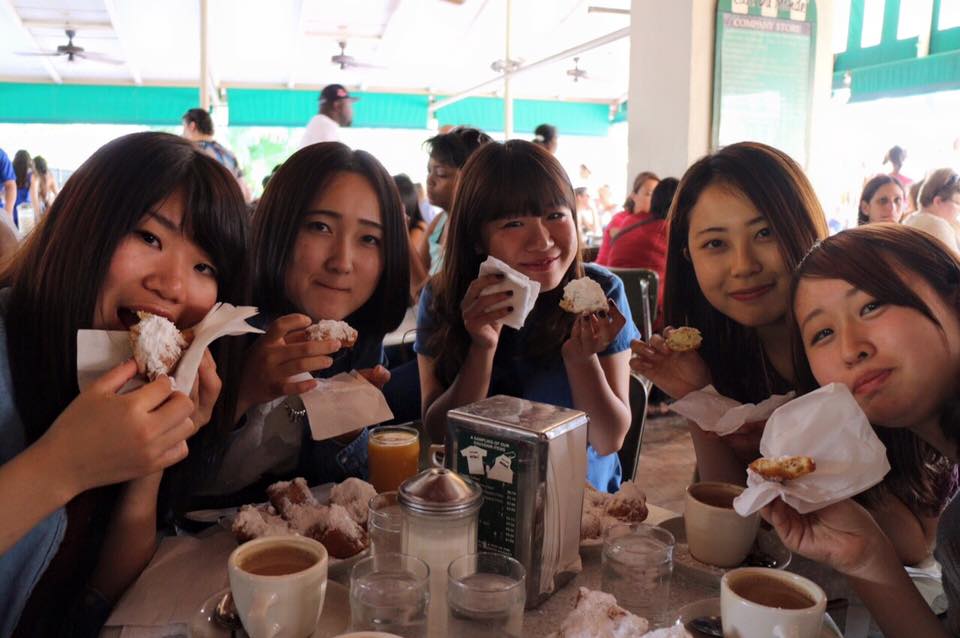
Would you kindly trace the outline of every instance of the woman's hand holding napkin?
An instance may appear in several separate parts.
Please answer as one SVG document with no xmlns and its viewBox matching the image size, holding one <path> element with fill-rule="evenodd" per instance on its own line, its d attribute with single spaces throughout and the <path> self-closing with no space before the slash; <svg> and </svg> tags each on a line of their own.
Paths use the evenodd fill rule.
<svg viewBox="0 0 960 638">
<path fill-rule="evenodd" d="M 874 432 L 867 418 L 846 386 L 834 383 L 793 400 L 779 408 L 769 417 L 760 445 L 763 457 L 808 456 L 814 460 L 817 468 L 812 473 L 784 482 L 769 481 L 748 470 L 747 489 L 734 500 L 734 508 L 743 517 L 760 510 L 778 497 L 801 514 L 816 511 L 860 493 L 879 483 L 890 469 L 884 446 Z"/>
<path fill-rule="evenodd" d="M 522 273 L 516 270 L 497 258 L 490 256 L 480 265 L 479 276 L 491 274 L 503 274 L 503 280 L 493 286 L 489 286 L 482 291 L 482 295 L 492 294 L 509 291 L 513 291 L 513 296 L 508 300 L 492 306 L 488 311 L 513 305 L 514 310 L 502 319 L 502 323 L 517 330 L 521 329 L 527 316 L 536 303 L 540 290 L 540 283 L 532 280 Z"/>
</svg>

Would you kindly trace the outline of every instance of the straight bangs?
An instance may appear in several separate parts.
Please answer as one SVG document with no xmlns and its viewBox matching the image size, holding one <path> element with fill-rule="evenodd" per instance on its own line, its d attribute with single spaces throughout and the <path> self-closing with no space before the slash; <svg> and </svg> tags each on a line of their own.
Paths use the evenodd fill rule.
<svg viewBox="0 0 960 638">
<path fill-rule="evenodd" d="M 568 208 L 574 225 L 578 228 L 574 190 L 563 168 L 551 154 L 538 145 L 524 140 L 511 140 L 503 143 L 488 142 L 471 155 L 462 169 L 449 218 L 442 271 L 431 282 L 434 297 L 431 309 L 437 319 L 438 328 L 427 347 L 436 354 L 438 380 L 446 386 L 453 382 L 466 356 L 470 338 L 463 324 L 460 305 L 471 282 L 477 277 L 480 265 L 486 258 L 486 247 L 481 245 L 484 225 L 492 221 L 535 215 L 540 216 L 561 207 Z M 542 293 L 534 312 L 544 329 L 528 340 L 525 353 L 530 357 L 539 358 L 556 354 L 569 333 L 573 316 L 559 308 L 559 298 L 566 283 L 584 274 L 580 250 L 577 250 L 569 268 L 555 290 Z"/>
<path fill-rule="evenodd" d="M 499 173 L 491 181 L 484 212 L 484 222 L 518 218 L 526 216 L 542 216 L 559 208 L 567 208 L 573 215 L 576 222 L 576 204 L 573 189 L 569 182 L 559 183 L 554 179 L 545 178 L 549 173 L 544 166 L 532 158 L 512 154 L 507 156 L 507 161 L 499 167 Z"/>
</svg>

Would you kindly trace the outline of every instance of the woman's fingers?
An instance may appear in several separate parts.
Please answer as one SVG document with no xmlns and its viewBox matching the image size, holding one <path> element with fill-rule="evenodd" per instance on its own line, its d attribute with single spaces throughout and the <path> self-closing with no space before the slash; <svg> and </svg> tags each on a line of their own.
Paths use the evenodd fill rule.
<svg viewBox="0 0 960 638">
<path fill-rule="evenodd" d="M 312 390 L 319 385 L 319 381 L 315 379 L 311 379 L 297 382 L 290 382 L 284 383 L 281 389 L 281 394 L 285 396 L 292 396 L 299 395 Z"/>
<path fill-rule="evenodd" d="M 131 358 L 116 366 L 101 376 L 92 383 L 89 389 L 104 394 L 114 394 L 120 390 L 123 386 L 137 374 L 137 365 L 134 359 Z"/>
<path fill-rule="evenodd" d="M 461 303 L 461 308 L 471 303 L 481 296 L 483 290 L 504 280 L 503 274 L 489 274 L 479 276 L 469 285 L 467 290 Z"/>
<path fill-rule="evenodd" d="M 262 338 L 266 341 L 275 343 L 282 342 L 286 334 L 296 330 L 302 330 L 311 325 L 312 321 L 310 317 L 303 314 L 296 313 L 282 316 L 271 323 L 265 334 Z"/>
<path fill-rule="evenodd" d="M 325 355 L 320 355 L 313 357 L 305 357 L 289 361 L 281 365 L 276 368 L 277 376 L 285 380 L 290 377 L 300 373 L 317 371 L 327 369 L 333 365 L 333 359 Z"/>
</svg>

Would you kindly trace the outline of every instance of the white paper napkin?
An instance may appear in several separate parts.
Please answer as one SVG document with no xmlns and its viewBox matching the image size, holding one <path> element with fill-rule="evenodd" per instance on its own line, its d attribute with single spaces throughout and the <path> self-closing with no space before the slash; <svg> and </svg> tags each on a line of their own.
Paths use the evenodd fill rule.
<svg viewBox="0 0 960 638">
<path fill-rule="evenodd" d="M 199 536 L 179 536 L 163 538 L 155 555 L 143 572 L 118 602 L 105 626 L 129 626 L 141 628 L 186 625 L 210 596 L 228 586 L 227 559 L 237 544 L 232 534 L 216 526 Z"/>
<path fill-rule="evenodd" d="M 742 517 L 754 513 L 778 497 L 803 515 L 856 495 L 879 483 L 890 469 L 885 448 L 873 430 L 865 415 L 845 385 L 834 383 L 791 401 L 774 412 L 768 420 L 760 444 L 760 453 L 766 457 L 801 455 L 813 457 L 817 470 L 802 477 L 784 482 L 768 481 L 748 470 L 747 487 L 734 501 L 734 508 Z"/>
<path fill-rule="evenodd" d="M 182 355 L 173 377 L 175 388 L 188 394 L 192 388 L 205 349 L 219 337 L 249 333 L 263 333 L 263 331 L 246 323 L 247 319 L 257 314 L 257 308 L 249 306 L 236 307 L 228 303 L 217 303 L 193 329 L 194 337 L 192 342 Z M 109 370 L 133 356 L 128 331 L 79 330 L 77 337 L 77 373 L 78 385 L 81 392 Z M 143 385 L 144 380 L 138 377 L 127 383 L 121 391 L 126 392 Z"/>
<path fill-rule="evenodd" d="M 795 393 L 791 392 L 785 395 L 773 395 L 758 404 L 742 404 L 730 398 L 720 395 L 711 384 L 700 390 L 689 393 L 682 399 L 670 405 L 671 410 L 695 422 L 701 429 L 723 436 L 733 433 L 746 423 L 764 421 L 779 407 L 794 398 Z"/>
<path fill-rule="evenodd" d="M 355 371 L 348 373 L 341 373 L 328 379 L 318 379 L 319 384 L 316 388 L 300 395 L 306 410 L 312 434 L 314 440 L 323 440 L 372 425 L 391 420 L 394 416 L 380 390 Z M 290 381 L 307 380 L 313 377 L 304 374 L 291 377 Z"/>
<path fill-rule="evenodd" d="M 495 257 L 489 256 L 480 266 L 479 275 L 496 274 L 504 274 L 504 280 L 486 288 L 481 292 L 481 296 L 512 290 L 514 294 L 511 298 L 491 307 L 490 311 L 512 305 L 515 309 L 502 320 L 503 324 L 518 330 L 521 329 L 527 316 L 534 306 L 540 291 L 540 283 L 532 280 L 526 276 Z"/>
</svg>

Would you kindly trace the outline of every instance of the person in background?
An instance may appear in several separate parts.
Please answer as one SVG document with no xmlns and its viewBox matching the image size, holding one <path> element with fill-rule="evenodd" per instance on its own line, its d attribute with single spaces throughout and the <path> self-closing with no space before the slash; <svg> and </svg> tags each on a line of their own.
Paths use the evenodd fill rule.
<svg viewBox="0 0 960 638">
<path fill-rule="evenodd" d="M 359 99 L 350 95 L 348 91 L 340 84 L 332 84 L 324 87 L 319 96 L 319 111 L 308 123 L 298 148 L 321 142 L 340 142 L 340 127 L 351 127 L 353 120 L 353 103 Z"/>
<path fill-rule="evenodd" d="M 610 239 L 616 236 L 620 229 L 635 222 L 645 218 L 649 212 L 652 194 L 660 179 L 655 173 L 648 171 L 643 171 L 635 177 L 632 188 L 623 205 L 624 210 L 616 214 L 605 227 L 603 231 L 603 239 L 596 263 L 604 264 L 608 261 L 610 247 Z"/>
<path fill-rule="evenodd" d="M 425 188 L 421 182 L 416 182 L 414 185 L 415 188 L 422 219 L 429 225 L 437 214 L 437 209 L 432 205 L 431 205 L 427 196 Z"/>
<path fill-rule="evenodd" d="M 548 124 L 541 124 L 535 128 L 533 142 L 539 145 L 552 154 L 556 154 L 558 146 L 558 132 L 555 126 Z"/>
<path fill-rule="evenodd" d="M 597 490 L 616 492 L 622 476 L 617 452 L 630 425 L 629 389 L 629 342 L 638 336 L 620 279 L 600 266 L 581 263 L 573 188 L 560 163 L 540 146 L 520 139 L 502 143 L 492 142 L 479 149 L 464 166 L 451 215 L 447 260 L 440 274 L 431 279 L 420 298 L 415 349 L 418 356 L 424 426 L 436 442 L 443 439 L 447 411 L 499 393 L 584 411 L 592 416 L 587 435 L 588 479 Z M 490 255 L 542 284 L 535 305 L 520 331 L 502 324 L 512 307 L 491 308 L 510 301 L 511 291 L 483 295 L 485 289 L 502 280 L 503 274 L 478 275 L 480 265 Z M 609 303 L 605 312 L 575 316 L 558 307 L 565 284 L 586 275 L 602 286 Z"/>
<path fill-rule="evenodd" d="M 3 207 L 11 223 L 13 222 L 14 208 L 17 197 L 17 188 L 16 175 L 13 166 L 8 155 L 0 148 L 0 181 L 3 185 L 3 195 L 0 203 Z"/>
<path fill-rule="evenodd" d="M 900 172 L 907 156 L 905 149 L 895 145 L 886 152 L 883 163 L 890 163 L 892 168 L 890 175 L 896 179 L 905 189 L 914 181 Z"/>
<path fill-rule="evenodd" d="M 912 183 L 907 190 L 907 199 L 905 200 L 904 213 L 901 222 L 905 221 L 907 217 L 908 217 L 919 210 L 919 194 L 924 182 L 922 179 Z"/>
<path fill-rule="evenodd" d="M 602 227 L 599 222 L 597 215 L 592 205 L 592 199 L 586 187 L 579 187 L 574 189 L 576 200 L 576 210 L 581 234 L 586 238 L 595 237 L 602 233 Z"/>
<path fill-rule="evenodd" d="M 481 146 L 491 141 L 490 136 L 478 129 L 467 127 L 456 127 L 429 139 L 424 143 L 429 149 L 427 192 L 430 203 L 441 210 L 427 228 L 426 260 L 429 265 L 429 273 L 433 275 L 440 271 L 443 261 L 443 249 L 449 212 L 452 208 L 454 194 L 461 169 L 471 154 Z"/>
<path fill-rule="evenodd" d="M 869 223 L 886 222 L 900 223 L 902 217 L 905 198 L 905 189 L 897 179 L 890 175 L 881 174 L 873 177 L 865 184 L 859 201 L 858 225 L 864 225 Z"/>
<path fill-rule="evenodd" d="M 33 161 L 29 153 L 22 149 L 16 152 L 13 162 L 13 166 L 16 178 L 17 196 L 14 206 L 13 218 L 15 224 L 19 229 L 20 225 L 18 206 L 26 205 L 32 208 L 37 206 L 37 180 L 35 174 Z"/>
<path fill-rule="evenodd" d="M 602 184 L 597 191 L 597 196 L 595 204 L 595 209 L 602 225 L 607 226 L 613 218 L 618 207 L 612 199 L 612 192 L 609 184 Z"/>
<path fill-rule="evenodd" d="M 235 177 L 247 203 L 252 202 L 252 193 L 243 178 L 243 173 L 235 154 L 221 144 L 214 140 L 214 124 L 210 115 L 205 109 L 195 108 L 187 111 L 182 118 L 183 127 L 182 136 L 196 144 L 201 150 L 215 159 L 229 171 Z"/>
<path fill-rule="evenodd" d="M 960 221 L 957 216 L 960 211 L 960 175 L 951 168 L 942 168 L 933 171 L 925 178 L 919 194 L 920 210 L 905 220 L 905 225 L 922 230 L 936 237 L 955 253 L 960 254 Z"/>
<path fill-rule="evenodd" d="M 47 162 L 43 156 L 35 156 L 34 161 L 38 182 L 38 199 L 40 207 L 39 214 L 42 216 L 53 202 L 59 190 L 55 177 L 50 171 Z"/>
<path fill-rule="evenodd" d="M 397 174 L 393 178 L 398 190 L 407 221 L 407 227 L 410 244 L 410 275 L 411 301 L 415 303 L 420 290 L 429 276 L 427 270 L 428 264 L 424 259 L 424 249 L 426 241 L 426 230 L 427 226 L 421 215 L 416 189 L 411 179 L 405 174 Z"/>
<path fill-rule="evenodd" d="M 658 274 L 660 283 L 657 289 L 657 322 L 654 326 L 655 331 L 662 329 L 662 309 L 667 247 L 667 225 L 666 218 L 679 183 L 676 178 L 669 177 L 659 181 L 651 197 L 648 216 L 628 226 L 623 226 L 618 234 L 611 239 L 605 262 L 599 264 L 613 268 L 644 268 L 652 270 Z"/>
</svg>

